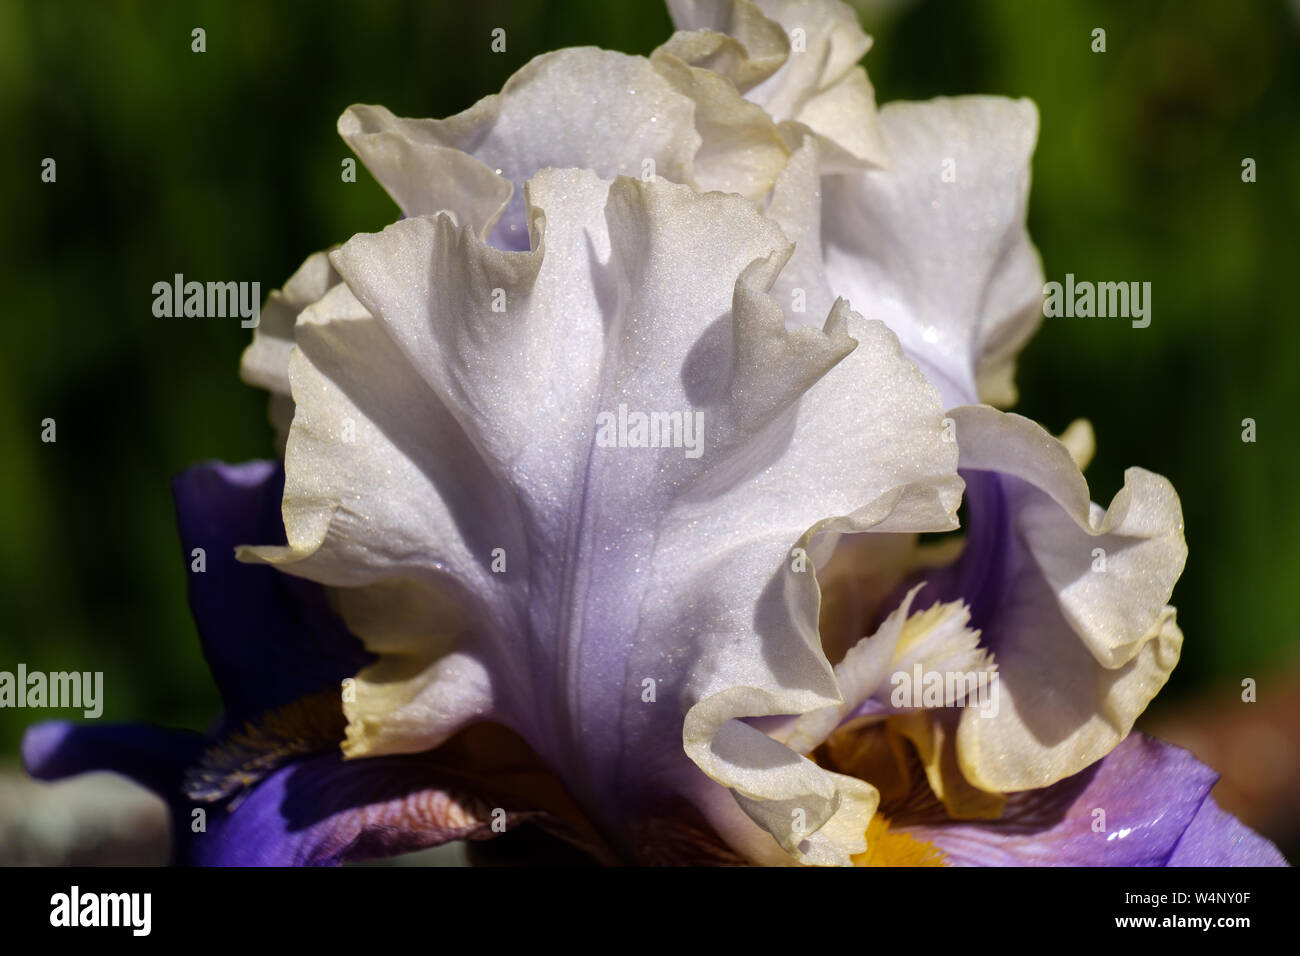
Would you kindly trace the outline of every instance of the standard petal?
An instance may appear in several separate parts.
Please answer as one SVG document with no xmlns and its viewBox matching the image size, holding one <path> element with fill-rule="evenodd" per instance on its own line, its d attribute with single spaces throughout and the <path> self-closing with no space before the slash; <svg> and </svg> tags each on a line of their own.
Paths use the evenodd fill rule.
<svg viewBox="0 0 1300 956">
<path fill-rule="evenodd" d="M 328 251 L 311 254 L 287 281 L 282 289 L 272 291 L 263 307 L 251 342 L 242 355 L 240 370 L 243 381 L 270 391 L 270 419 L 276 430 L 278 446 L 282 449 L 288 433 L 293 412 L 288 375 L 289 354 L 294 344 L 294 327 L 298 313 L 321 297 L 340 280 L 328 261 Z"/>
<path fill-rule="evenodd" d="M 262 309 L 253 339 L 241 358 L 241 375 L 245 381 L 280 395 L 289 396 L 288 357 L 294 343 L 293 329 L 298 313 L 321 297 L 340 281 L 329 262 L 328 251 L 313 253 L 286 282 L 282 289 L 272 291 Z"/>
<path fill-rule="evenodd" d="M 443 120 L 398 118 L 380 106 L 353 106 L 339 120 L 340 133 L 408 216 L 450 211 L 463 224 L 501 249 L 526 250 L 529 238 L 522 184 L 546 167 L 591 169 L 603 177 L 658 175 L 681 183 L 692 183 L 692 162 L 701 142 L 694 126 L 694 104 L 664 79 L 646 59 L 593 48 L 573 48 L 537 56 L 511 77 L 499 94 L 488 96 L 466 111 Z"/>
<path fill-rule="evenodd" d="M 383 106 L 353 105 L 339 118 L 338 132 L 408 217 L 445 212 L 486 240 L 515 192 L 513 184 L 496 170 L 456 146 L 441 143 L 437 129 L 429 130 L 427 121 L 398 118 Z"/>
<path fill-rule="evenodd" d="M 669 10 L 677 30 L 659 49 L 670 53 L 687 63 L 711 70 L 729 78 L 742 93 L 770 76 L 784 65 L 790 54 L 790 43 L 782 26 L 768 17 L 750 0 L 723 2 L 716 0 L 668 0 Z"/>
<path fill-rule="evenodd" d="M 670 0 L 669 5 L 676 27 L 685 32 L 677 34 L 662 48 L 691 65 L 721 71 L 778 122 L 794 121 L 814 132 L 822 147 L 825 172 L 848 172 L 886 164 L 886 149 L 877 121 L 874 92 L 864 69 L 857 65 L 871 46 L 871 38 L 862 31 L 854 10 L 838 0 Z M 724 43 L 717 34 L 730 34 L 735 45 Z M 781 41 L 763 18 L 785 35 Z"/>
<path fill-rule="evenodd" d="M 695 103 L 695 124 L 702 143 L 693 160 L 693 183 L 702 191 L 734 192 L 754 201 L 765 199 L 786 162 L 789 151 L 777 126 L 763 109 L 743 98 L 731 80 L 713 70 L 692 66 L 662 47 L 652 55 L 651 61 L 663 77 Z"/>
<path fill-rule="evenodd" d="M 890 158 L 889 168 L 824 179 L 822 235 L 826 270 L 831 286 L 866 316 L 884 320 L 943 393 L 946 407 L 982 400 L 1008 405 L 1014 398 L 1010 369 L 1017 352 L 1041 320 L 1043 278 L 1040 261 L 1025 228 L 1030 159 L 1037 132 L 1037 113 L 1032 103 L 993 97 L 966 97 L 915 103 L 891 103 L 881 110 L 880 121 Z"/>
<path fill-rule="evenodd" d="M 659 798 L 713 787 L 685 757 L 727 786 L 788 852 L 809 862 L 846 861 L 870 820 L 870 788 L 828 773 L 737 721 L 737 717 L 796 713 L 839 700 L 816 635 L 817 587 L 811 565 L 795 559 L 818 532 L 950 529 L 960 490 L 952 445 L 942 442 L 938 398 L 880 323 L 867 323 L 838 304 L 823 329 L 792 328 L 767 290 L 790 252 L 784 237 L 742 198 L 620 178 L 611 186 L 589 172 L 548 170 L 529 183 L 531 251 L 502 253 L 444 216 L 408 220 L 344 245 L 333 261 L 349 286 L 302 315 L 292 379 L 299 410 L 287 450 L 286 549 L 255 552 L 291 571 L 339 588 L 344 616 L 382 660 L 360 676 L 356 703 L 349 705 L 349 753 L 383 754 L 428 749 L 469 721 L 499 719 L 527 738 L 620 852 L 635 857 L 641 837 L 626 826 Z M 705 422 L 696 442 L 641 448 L 612 423 L 631 411 Z"/>
<path fill-rule="evenodd" d="M 795 248 L 791 258 L 773 286 L 772 295 L 787 306 L 792 321 L 799 324 L 816 325 L 834 303 L 836 296 L 826 272 L 822 244 L 822 149 L 816 138 L 798 128 L 787 125 L 783 128 L 793 147 L 789 160 L 777 179 L 765 215 L 778 224 Z"/>
</svg>

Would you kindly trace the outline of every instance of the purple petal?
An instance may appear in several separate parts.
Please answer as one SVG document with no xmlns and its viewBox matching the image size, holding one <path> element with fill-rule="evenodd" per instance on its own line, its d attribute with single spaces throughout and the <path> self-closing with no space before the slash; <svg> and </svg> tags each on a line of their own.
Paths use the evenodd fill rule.
<svg viewBox="0 0 1300 956">
<path fill-rule="evenodd" d="M 185 768 L 198 757 L 208 742 L 202 734 L 186 731 L 177 731 L 142 725 L 94 724 L 78 725 L 60 721 L 47 721 L 26 729 L 21 746 L 22 761 L 28 773 L 34 778 L 47 781 L 97 770 L 115 771 L 166 797 L 180 794 L 180 784 Z"/>
<path fill-rule="evenodd" d="M 427 757 L 409 756 L 345 760 L 337 752 L 309 757 L 275 771 L 231 810 L 212 810 L 207 837 L 194 842 L 193 863 L 214 866 L 264 866 L 327 865 L 392 856 L 460 839 L 493 837 L 493 803 L 462 791 L 438 772 Z M 534 815 L 510 811 L 503 819 L 511 826 Z"/>
<path fill-rule="evenodd" d="M 177 731 L 142 725 L 84 724 L 50 721 L 28 727 L 21 742 L 21 755 L 24 768 L 34 779 L 52 781 L 92 771 L 111 771 L 121 774 L 158 794 L 168 805 L 171 814 L 173 860 L 186 862 L 191 839 L 190 814 L 195 805 L 183 794 L 182 783 L 186 768 L 197 760 L 208 741 L 203 735 L 188 731 Z"/>
<path fill-rule="evenodd" d="M 1009 480 L 998 472 L 962 470 L 958 473 L 966 483 L 967 525 L 967 544 L 958 560 L 951 566 L 929 574 L 928 579 L 934 590 L 927 589 L 926 596 L 944 602 L 960 600 L 969 604 L 971 615 L 968 626 L 985 634 L 985 644 L 996 653 L 997 615 L 1013 582 L 1010 555 L 1016 538 L 1004 484 Z"/>
<path fill-rule="evenodd" d="M 225 704 L 227 725 L 235 727 L 293 699 L 338 683 L 355 673 L 371 659 L 330 610 L 321 587 L 265 566 L 237 562 L 233 554 L 237 545 L 285 541 L 280 509 L 284 478 L 282 467 L 276 462 L 256 461 L 238 465 L 207 463 L 190 468 L 173 479 L 173 490 L 186 567 L 191 567 L 193 548 L 205 549 L 206 571 L 189 571 L 189 599 L 205 655 Z"/>
<path fill-rule="evenodd" d="M 1275 845 L 1251 830 L 1218 806 L 1213 797 L 1207 797 L 1166 864 L 1173 867 L 1202 866 L 1288 866 L 1287 862 Z"/>
<path fill-rule="evenodd" d="M 949 568 L 927 575 L 941 600 L 963 599 L 971 608 L 970 625 L 996 660 L 1002 707 L 983 718 L 966 709 L 957 735 L 959 756 L 967 779 L 982 790 L 1005 793 L 1039 789 L 1084 770 L 1111 752 L 1125 737 L 1177 663 L 1183 638 L 1168 600 L 1186 558 L 1181 506 L 1170 482 L 1138 467 L 1125 471 L 1124 486 L 1106 510 L 1091 502 L 1089 489 L 1069 448 L 1032 420 L 984 406 L 949 408 L 958 436 L 961 475 L 968 481 L 970 528 L 965 550 Z"/>
<path fill-rule="evenodd" d="M 1081 773 L 1048 788 L 1011 795 L 1003 818 L 992 821 L 937 823 L 929 813 L 898 817 L 894 822 L 914 837 L 935 843 L 955 865 L 1159 866 L 1197 857 L 1245 864 L 1250 860 L 1281 859 L 1272 846 L 1234 821 L 1230 825 L 1212 812 L 1197 823 L 1218 775 L 1186 751 L 1141 734 L 1131 734 L 1104 759 Z M 1105 811 L 1103 828 L 1096 810 Z M 1184 850 L 1180 841 L 1192 839 Z"/>
<path fill-rule="evenodd" d="M 378 758 L 346 761 L 337 752 L 311 756 L 280 768 L 251 790 L 242 801 L 203 805 L 190 801 L 182 791 L 182 778 L 208 741 L 201 735 L 138 725 L 75 725 L 48 721 L 27 730 L 21 751 L 27 771 L 36 779 L 53 780 L 94 770 L 108 770 L 123 774 L 163 796 L 171 810 L 176 863 L 195 865 L 325 865 L 390 856 L 457 840 L 492 836 L 492 802 L 462 792 L 427 756 Z M 201 805 L 206 813 L 206 830 L 194 834 L 191 825 L 193 810 Z M 536 814 L 510 811 L 504 817 L 510 827 Z"/>
</svg>

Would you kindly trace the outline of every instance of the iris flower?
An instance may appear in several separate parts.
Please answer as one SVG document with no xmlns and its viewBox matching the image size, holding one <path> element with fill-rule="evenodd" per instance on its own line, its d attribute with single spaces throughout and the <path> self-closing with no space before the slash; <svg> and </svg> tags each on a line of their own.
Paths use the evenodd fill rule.
<svg viewBox="0 0 1300 956">
<path fill-rule="evenodd" d="M 1037 116 L 1032 104 L 984 96 L 877 107 L 860 59 L 871 44 L 846 6 L 829 0 L 672 0 L 678 32 L 648 59 L 583 48 L 540 56 L 473 108 L 446 120 L 407 120 L 374 105 L 349 108 L 338 130 L 401 208 L 402 220 L 313 257 L 270 299 L 242 366 L 246 380 L 269 390 L 284 462 L 197 466 L 175 482 L 183 544 L 209 553 L 208 572 L 190 575 L 191 603 L 226 710 L 209 733 L 44 724 L 30 730 L 23 753 L 37 777 L 115 768 L 160 792 L 172 804 L 177 860 L 198 863 L 329 863 L 377 857 L 536 823 L 604 862 L 811 864 L 1278 864 L 1278 851 L 1213 804 L 1214 773 L 1186 753 L 1131 730 L 1176 663 L 1183 639 L 1168 601 L 1186 556 L 1179 500 L 1168 480 L 1134 467 L 1108 509 L 1092 503 L 1081 470 L 1093 449 L 1086 422 L 1058 438 L 1013 413 L 1015 357 L 1041 316 L 1042 269 L 1024 225 Z M 982 708 L 948 688 L 936 700 L 896 700 L 897 674 L 970 674 L 997 688 L 997 707 Z M 921 533 L 954 531 L 965 491 L 966 536 L 922 543 Z M 677 439 L 694 422 L 698 448 Z"/>
</svg>

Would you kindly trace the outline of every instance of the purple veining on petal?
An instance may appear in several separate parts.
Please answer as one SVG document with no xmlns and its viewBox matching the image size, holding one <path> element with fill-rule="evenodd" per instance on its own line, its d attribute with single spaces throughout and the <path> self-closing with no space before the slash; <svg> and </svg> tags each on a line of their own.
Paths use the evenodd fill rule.
<svg viewBox="0 0 1300 956">
<path fill-rule="evenodd" d="M 192 862 L 198 865 L 234 866 L 328 865 L 385 857 L 491 833 L 491 805 L 469 797 L 463 804 L 447 792 L 425 757 L 381 757 L 345 761 L 339 753 L 325 753 L 297 761 L 272 773 L 233 809 L 213 811 L 221 816 L 217 830 L 207 839 L 195 842 Z"/>
<path fill-rule="evenodd" d="M 482 801 L 459 799 L 438 787 L 440 780 L 425 757 L 407 757 L 344 761 L 338 752 L 313 755 L 281 767 L 248 792 L 244 800 L 200 805 L 186 798 L 180 787 L 184 773 L 197 759 L 208 739 L 200 734 L 138 725 L 76 725 L 50 721 L 29 728 L 23 742 L 24 765 L 36 779 L 53 780 L 95 770 L 118 772 L 163 796 L 171 811 L 175 862 L 194 865 L 323 865 L 395 855 L 459 839 L 479 837 L 488 831 L 490 807 Z M 201 806 L 205 813 L 205 829 L 195 834 L 191 826 L 193 810 Z"/>
</svg>

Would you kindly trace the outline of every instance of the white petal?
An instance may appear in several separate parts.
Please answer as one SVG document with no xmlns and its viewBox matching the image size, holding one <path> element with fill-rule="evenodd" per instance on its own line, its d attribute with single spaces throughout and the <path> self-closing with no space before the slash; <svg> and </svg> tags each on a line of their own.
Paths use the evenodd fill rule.
<svg viewBox="0 0 1300 956">
<path fill-rule="evenodd" d="M 780 24 L 764 15 L 750 0 L 723 2 L 716 0 L 667 0 L 677 31 L 659 48 L 694 66 L 708 69 L 727 77 L 743 92 L 770 76 L 785 64 L 790 52 L 789 40 Z"/>
<path fill-rule="evenodd" d="M 966 97 L 917 103 L 891 103 L 881 110 L 880 120 L 891 163 L 890 169 L 825 179 L 822 228 L 826 270 L 832 288 L 865 315 L 885 321 L 943 392 L 946 406 L 974 402 L 980 381 L 987 387 L 978 396 L 1003 404 L 1014 398 L 1010 369 L 1017 352 L 1041 319 L 1043 277 L 1040 262 L 1025 229 L 1030 157 L 1037 132 L 1037 115 L 1033 103 L 993 97 Z"/>
<path fill-rule="evenodd" d="M 635 856 L 634 805 L 675 792 L 711 811 L 697 766 L 735 792 L 740 805 L 792 855 L 807 862 L 842 862 L 859 847 L 875 801 L 871 787 L 822 770 L 753 730 L 736 718 L 801 712 L 839 702 L 831 670 L 817 643 L 817 584 L 812 571 L 793 571 L 790 551 L 821 531 L 950 529 L 960 492 L 953 445 L 941 441 L 939 396 L 903 356 L 892 333 L 837 306 L 823 329 L 791 328 L 767 290 L 790 251 L 784 236 L 742 199 L 654 181 L 602 181 L 590 172 L 549 170 L 529 183 L 532 252 L 499 252 L 446 216 L 413 218 L 348 242 L 333 258 L 347 284 L 301 317 L 292 377 L 299 412 L 288 448 L 285 517 L 291 546 L 255 552 L 297 574 L 360 591 L 341 597 L 348 622 L 384 659 L 359 677 L 347 748 L 355 754 L 424 750 L 475 716 L 503 721 L 530 741 L 606 834 Z M 596 415 L 620 407 L 705 414 L 704 451 L 598 446 Z M 492 572 L 494 548 L 505 549 L 506 571 Z"/>
<path fill-rule="evenodd" d="M 828 172 L 846 172 L 886 163 L 885 147 L 877 124 L 874 93 L 865 71 L 857 64 L 871 47 L 871 38 L 862 31 L 854 11 L 840 0 L 669 0 L 670 11 L 679 30 L 696 32 L 675 35 L 666 48 L 689 64 L 725 72 L 747 96 L 779 122 L 796 121 L 813 131 L 823 146 L 823 168 Z M 733 36 L 746 56 L 704 31 L 715 31 Z M 785 34 L 782 60 L 772 24 Z M 762 17 L 771 25 L 760 26 Z"/>
<path fill-rule="evenodd" d="M 512 182 L 481 161 L 452 145 L 443 145 L 441 131 L 427 121 L 401 119 L 382 106 L 361 104 L 350 107 L 338 120 L 338 132 L 395 201 L 407 217 L 448 211 L 458 223 L 471 226 L 481 238 L 487 239 L 514 192 Z"/>
<path fill-rule="evenodd" d="M 786 124 L 784 130 L 796 146 L 775 184 L 766 212 L 767 217 L 777 223 L 796 249 L 773 288 L 773 295 L 790 309 L 797 303 L 804 305 L 802 311 L 792 313 L 791 318 L 799 324 L 815 324 L 828 310 L 836 298 L 825 269 L 821 236 L 822 220 L 822 149 L 817 139 L 797 126 Z"/>
<path fill-rule="evenodd" d="M 693 163 L 694 184 L 700 189 L 733 192 L 755 201 L 766 197 L 786 162 L 788 150 L 774 122 L 760 107 L 744 99 L 730 79 L 711 70 L 692 66 L 666 50 L 660 48 L 650 58 L 655 67 L 676 89 L 695 103 L 695 125 L 702 141 Z"/>
<path fill-rule="evenodd" d="M 293 415 L 288 369 L 290 353 L 294 344 L 294 326 L 299 313 L 320 298 L 340 281 L 329 262 L 328 251 L 311 254 L 285 284 L 283 289 L 271 291 L 263 308 L 251 342 L 241 357 L 240 375 L 245 382 L 271 391 L 270 415 L 277 432 L 278 443 L 283 447 Z"/>
<path fill-rule="evenodd" d="M 694 129 L 694 103 L 678 92 L 645 59 L 592 48 L 573 48 L 537 56 L 511 77 L 499 94 L 488 96 L 466 111 L 446 119 L 399 119 L 380 106 L 355 106 L 345 113 L 338 126 L 344 137 L 408 215 L 454 211 L 460 224 L 471 225 L 481 236 L 490 230 L 494 244 L 506 249 L 526 249 L 528 226 L 521 187 L 535 172 L 548 167 L 587 167 L 604 177 L 644 175 L 647 161 L 654 162 L 649 172 L 678 182 L 692 183 L 692 161 L 701 141 Z"/>
<path fill-rule="evenodd" d="M 1135 467 L 1126 471 L 1125 484 L 1106 511 L 1090 502 L 1087 486 L 1067 447 L 1030 420 L 981 405 L 953 409 L 963 470 L 1000 472 L 1008 525 L 1002 544 L 998 602 L 983 625 L 985 645 L 991 648 L 999 664 L 1001 705 L 995 717 L 964 712 L 957 737 L 961 766 L 969 781 L 984 789 L 1003 792 L 1045 786 L 1086 767 L 1114 748 L 1165 681 L 1177 660 L 1182 637 L 1166 604 L 1187 556 L 1179 499 L 1167 479 Z"/>
</svg>

